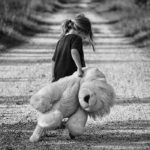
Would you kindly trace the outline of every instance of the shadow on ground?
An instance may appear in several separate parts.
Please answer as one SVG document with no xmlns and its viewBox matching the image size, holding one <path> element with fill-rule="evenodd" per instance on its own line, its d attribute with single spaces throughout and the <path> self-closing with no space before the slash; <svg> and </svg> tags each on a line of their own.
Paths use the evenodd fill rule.
<svg viewBox="0 0 150 150">
<path fill-rule="evenodd" d="M 47 131 L 47 135 L 42 138 L 40 142 L 36 143 L 30 143 L 29 141 L 29 137 L 30 137 L 35 126 L 35 123 L 31 122 L 25 123 L 19 123 L 11 125 L 2 124 L 0 127 L 0 135 L 1 133 L 0 140 L 1 145 L 0 148 L 2 149 L 9 150 L 7 149 L 15 150 L 34 149 L 38 150 L 55 149 L 71 150 L 82 149 L 94 149 L 97 147 L 111 146 L 112 147 L 120 146 L 127 147 L 129 146 L 136 147 L 142 146 L 144 143 L 144 146 L 149 146 L 150 134 L 150 133 L 148 133 L 144 132 L 144 130 L 150 127 L 150 120 L 146 121 L 147 120 L 132 120 L 134 121 L 127 122 L 121 121 L 123 122 L 110 122 L 106 124 L 101 126 L 95 125 L 91 126 L 87 126 L 86 131 L 82 136 L 78 137 L 77 136 L 75 140 L 71 140 L 69 137 L 67 129 L 63 130 L 62 129 L 51 131 Z M 135 130 L 141 130 L 141 132 L 132 132 Z"/>
<path fill-rule="evenodd" d="M 4 104 L 11 105 L 15 104 L 18 105 L 29 104 L 29 100 L 32 95 L 29 95 L 25 96 L 0 96 L 0 104 Z M 137 97 L 126 98 L 117 96 L 115 105 L 133 104 L 149 104 L 150 102 L 150 97 L 139 98 Z M 2 81 L 0 77 L 0 82 L 7 82 L 3 79 Z M 14 82 L 17 82 L 18 79 L 16 79 L 18 78 L 14 79 Z M 6 79 L 8 83 L 9 79 L 9 78 Z M 12 78 L 10 78 L 10 79 L 12 83 Z M 32 90 L 31 92 L 33 92 Z"/>
</svg>

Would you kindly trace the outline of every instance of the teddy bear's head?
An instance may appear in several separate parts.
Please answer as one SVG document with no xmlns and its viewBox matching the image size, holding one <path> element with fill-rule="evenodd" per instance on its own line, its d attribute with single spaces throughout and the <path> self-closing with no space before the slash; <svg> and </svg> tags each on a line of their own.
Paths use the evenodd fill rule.
<svg viewBox="0 0 150 150">
<path fill-rule="evenodd" d="M 88 77 L 89 81 L 88 79 L 86 82 L 82 82 L 82 84 L 81 84 L 78 96 L 79 98 L 79 102 L 81 106 L 88 114 L 90 116 L 95 119 L 97 117 L 101 117 L 110 112 L 110 108 L 111 108 L 114 102 L 115 97 L 115 93 L 112 87 L 112 86 L 107 83 L 105 78 L 101 72 L 97 70 L 93 71 L 92 77 L 94 77 L 93 75 L 95 74 L 97 77 L 93 79 L 94 78 L 89 79 L 90 75 Z M 85 81 L 85 79 L 83 80 Z"/>
</svg>

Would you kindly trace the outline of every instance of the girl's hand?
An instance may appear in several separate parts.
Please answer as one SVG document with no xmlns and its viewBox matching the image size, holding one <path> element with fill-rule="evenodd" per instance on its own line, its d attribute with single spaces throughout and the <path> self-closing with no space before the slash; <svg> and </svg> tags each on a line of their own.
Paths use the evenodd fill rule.
<svg viewBox="0 0 150 150">
<path fill-rule="evenodd" d="M 83 68 L 78 68 L 77 73 L 78 71 L 78 76 L 81 77 L 83 77 L 83 73 L 84 73 L 82 69 Z"/>
<path fill-rule="evenodd" d="M 51 81 L 52 82 L 54 82 L 55 78 L 56 77 L 52 76 Z"/>
</svg>

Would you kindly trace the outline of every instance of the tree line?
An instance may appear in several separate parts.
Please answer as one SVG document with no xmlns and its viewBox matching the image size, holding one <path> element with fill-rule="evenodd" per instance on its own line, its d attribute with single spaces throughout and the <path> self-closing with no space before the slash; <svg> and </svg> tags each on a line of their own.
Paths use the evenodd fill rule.
<svg viewBox="0 0 150 150">
<path fill-rule="evenodd" d="M 46 3 L 51 3 L 54 1 L 50 0 L 0 0 L 0 19 L 9 17 L 9 16 L 13 17 L 18 16 L 28 16 L 33 10 L 34 9 L 37 7 L 42 7 L 46 6 Z"/>
<path fill-rule="evenodd" d="M 144 5 L 145 5 L 145 6 L 149 4 L 150 0 L 135 0 L 135 4 L 140 5 L 138 6 Z"/>
</svg>

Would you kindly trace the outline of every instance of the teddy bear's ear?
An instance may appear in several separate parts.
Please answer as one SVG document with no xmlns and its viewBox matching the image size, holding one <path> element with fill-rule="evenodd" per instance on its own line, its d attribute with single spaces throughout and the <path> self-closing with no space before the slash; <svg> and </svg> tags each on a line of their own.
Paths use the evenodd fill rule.
<svg viewBox="0 0 150 150">
<path fill-rule="evenodd" d="M 82 82 L 93 80 L 95 80 L 99 78 L 100 79 L 104 79 L 105 81 L 105 75 L 97 68 L 92 67 L 88 67 L 83 69 L 84 73 L 84 75 L 82 79 Z"/>
</svg>

